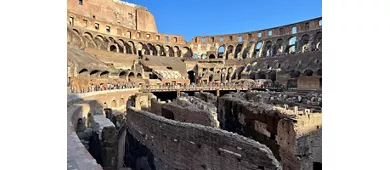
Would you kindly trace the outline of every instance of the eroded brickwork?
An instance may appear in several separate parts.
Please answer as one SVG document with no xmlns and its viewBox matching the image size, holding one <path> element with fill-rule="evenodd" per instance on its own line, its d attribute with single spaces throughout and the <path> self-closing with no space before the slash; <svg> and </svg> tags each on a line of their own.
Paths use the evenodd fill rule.
<svg viewBox="0 0 390 170">
<path fill-rule="evenodd" d="M 314 113 L 311 111 L 320 108 L 318 100 L 321 100 L 319 94 L 312 93 L 304 95 L 283 93 L 263 92 L 250 91 L 246 93 L 238 93 L 226 95 L 218 99 L 218 111 L 220 115 L 220 120 L 222 128 L 254 139 L 268 146 L 272 151 L 277 159 L 281 161 L 284 169 L 294 170 L 299 169 L 312 169 L 314 161 L 320 163 L 322 154 L 321 145 L 322 114 L 320 112 Z M 307 103 L 309 100 L 311 103 Z"/>
<path fill-rule="evenodd" d="M 213 169 L 217 170 L 236 169 L 252 170 L 263 169 L 281 169 L 280 165 L 273 156 L 271 151 L 265 146 L 259 143 L 247 138 L 215 128 L 192 124 L 182 123 L 177 121 L 169 120 L 145 111 L 139 111 L 132 109 L 128 109 L 127 114 L 127 119 L 130 133 L 145 146 L 150 149 L 154 156 L 154 164 L 158 169 L 165 170 L 180 169 L 178 170 L 195 169 Z"/>
</svg>

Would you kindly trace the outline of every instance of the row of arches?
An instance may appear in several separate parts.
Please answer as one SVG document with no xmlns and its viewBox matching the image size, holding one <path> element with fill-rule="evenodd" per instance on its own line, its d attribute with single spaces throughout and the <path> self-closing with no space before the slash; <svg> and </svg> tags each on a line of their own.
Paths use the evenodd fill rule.
<svg viewBox="0 0 390 170">
<path fill-rule="evenodd" d="M 287 39 L 280 38 L 275 41 L 267 40 L 269 41 L 264 41 L 254 42 L 252 41 L 245 44 L 229 45 L 222 44 L 217 50 L 217 56 L 211 54 L 207 57 L 211 59 L 218 58 L 222 58 L 226 59 L 233 58 L 240 58 L 244 59 L 248 58 L 269 57 L 281 55 L 286 54 L 301 53 L 305 52 L 312 51 L 322 50 L 322 32 L 320 31 L 312 35 L 304 34 L 299 37 L 292 36 Z M 206 56 L 202 55 L 201 57 L 202 59 L 207 58 Z M 199 58 L 196 54 L 193 58 Z M 229 57 L 230 54 L 233 57 Z"/>
<path fill-rule="evenodd" d="M 122 38 L 105 37 L 105 36 L 98 34 L 94 36 L 92 33 L 88 32 L 81 33 L 76 29 L 72 30 L 68 30 L 68 41 L 75 41 L 74 45 L 75 44 L 79 45 L 83 44 L 82 46 L 86 47 L 95 48 L 106 50 L 113 52 L 138 55 L 152 55 L 156 56 L 179 57 L 183 57 L 192 58 L 193 54 L 191 48 L 184 46 L 185 47 L 180 47 L 176 45 L 168 45 L 156 44 L 145 42 L 137 42 L 130 40 L 126 40 Z M 69 34 L 74 34 L 75 37 L 73 37 Z"/>
<path fill-rule="evenodd" d="M 78 72 L 78 76 L 80 77 L 84 77 L 101 78 L 108 78 L 110 74 L 110 72 L 109 71 L 93 70 L 89 71 L 88 69 L 84 68 L 82 69 Z"/>
</svg>

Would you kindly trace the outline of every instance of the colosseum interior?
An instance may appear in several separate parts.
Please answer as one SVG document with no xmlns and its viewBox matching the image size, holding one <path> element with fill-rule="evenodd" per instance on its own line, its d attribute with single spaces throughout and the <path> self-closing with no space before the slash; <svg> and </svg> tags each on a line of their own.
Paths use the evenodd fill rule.
<svg viewBox="0 0 390 170">
<path fill-rule="evenodd" d="M 93 170 L 279 170 L 322 170 L 322 17 L 315 18 L 287 25 L 248 32 L 208 36 L 196 36 L 189 42 L 185 41 L 183 36 L 159 33 L 153 15 L 146 7 L 117 0 L 67 0 L 67 36 L 68 120 L 67 135 L 68 169 Z"/>
</svg>

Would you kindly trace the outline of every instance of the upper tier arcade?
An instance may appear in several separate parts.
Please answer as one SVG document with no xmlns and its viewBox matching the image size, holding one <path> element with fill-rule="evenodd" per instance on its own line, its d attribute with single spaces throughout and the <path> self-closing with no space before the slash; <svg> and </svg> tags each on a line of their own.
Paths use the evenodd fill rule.
<svg viewBox="0 0 390 170">
<path fill-rule="evenodd" d="M 322 17 L 304 21 L 283 26 L 260 30 L 234 34 L 229 34 L 210 36 L 198 36 L 192 39 L 190 46 L 196 58 L 220 58 L 231 59 L 236 58 L 241 59 L 261 57 L 270 57 L 279 55 L 321 50 L 322 38 Z"/>
</svg>

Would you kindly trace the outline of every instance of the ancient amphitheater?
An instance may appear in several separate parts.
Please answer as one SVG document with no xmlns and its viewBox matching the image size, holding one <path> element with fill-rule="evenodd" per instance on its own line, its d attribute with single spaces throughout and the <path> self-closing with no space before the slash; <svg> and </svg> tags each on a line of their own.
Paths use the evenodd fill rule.
<svg viewBox="0 0 390 170">
<path fill-rule="evenodd" d="M 182 36 L 158 33 L 153 15 L 145 7 L 116 0 L 67 0 L 67 68 L 68 80 L 67 143 L 68 169 L 91 170 L 97 169 L 114 170 L 280 170 L 317 170 L 322 169 L 322 24 L 321 17 L 278 27 L 233 34 L 194 37 L 190 42 L 186 42 Z"/>
</svg>

